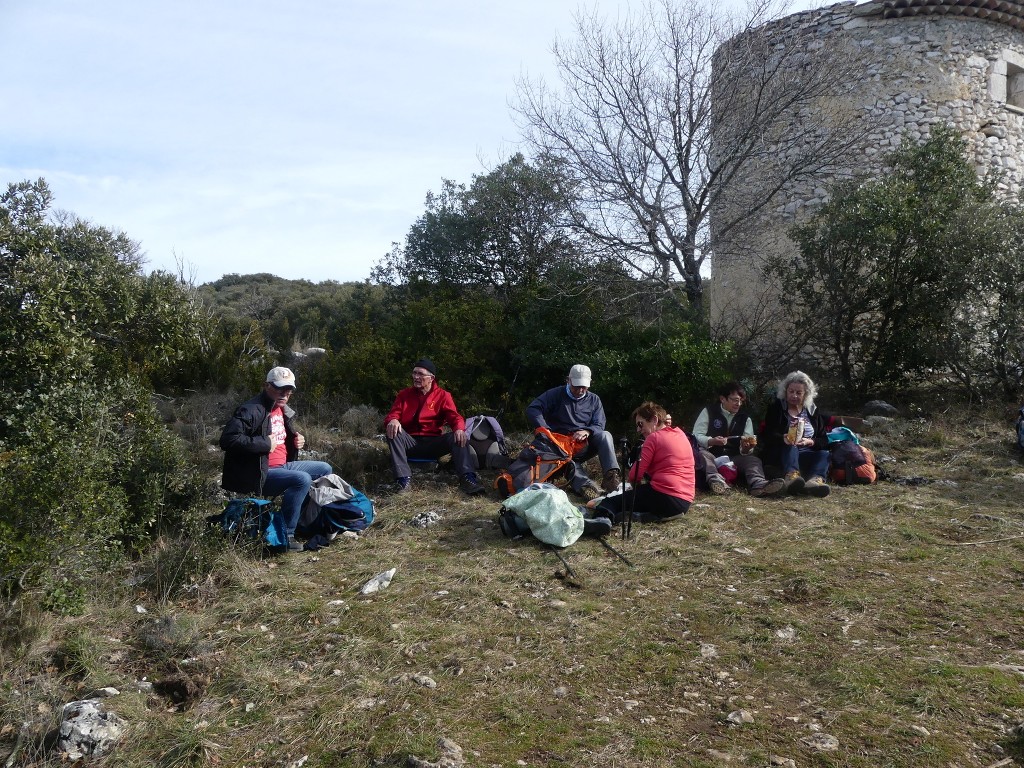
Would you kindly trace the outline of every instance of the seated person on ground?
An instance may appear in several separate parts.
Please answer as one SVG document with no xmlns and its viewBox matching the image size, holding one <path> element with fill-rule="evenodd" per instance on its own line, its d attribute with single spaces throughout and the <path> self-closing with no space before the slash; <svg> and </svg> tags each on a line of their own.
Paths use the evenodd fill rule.
<svg viewBox="0 0 1024 768">
<path fill-rule="evenodd" d="M 436 367 L 430 359 L 424 358 L 416 361 L 412 371 L 413 385 L 399 391 L 391 408 L 385 417 L 385 432 L 391 456 L 392 468 L 399 493 L 411 491 L 411 474 L 408 459 L 437 459 L 450 454 L 456 471 L 461 479 L 460 490 L 469 495 L 483 494 L 487 491 L 479 482 L 474 470 L 474 464 L 464 419 L 457 411 L 452 395 L 436 383 Z M 450 428 L 448 433 L 443 432 L 443 426 Z"/>
<path fill-rule="evenodd" d="M 780 381 L 776 394 L 768 408 L 761 437 L 764 465 L 781 467 L 788 493 L 824 497 L 829 494 L 830 489 L 826 481 L 828 474 L 830 457 L 827 434 L 830 419 L 817 408 L 814 401 L 818 390 L 808 375 L 800 371 L 793 371 Z"/>
<path fill-rule="evenodd" d="M 239 406 L 221 431 L 220 446 L 225 451 L 222 485 L 228 491 L 269 497 L 282 495 L 281 510 L 289 540 L 289 550 L 300 550 L 304 547 L 293 539 L 301 509 L 313 480 L 333 472 L 331 465 L 321 461 L 297 461 L 298 451 L 305 446 L 305 437 L 295 430 L 294 420 L 295 412 L 287 404 L 296 387 L 295 375 L 288 368 L 275 367 L 268 374 L 262 391 L 255 397 Z"/>
<path fill-rule="evenodd" d="M 596 514 L 607 513 L 614 522 L 620 522 L 623 515 L 632 512 L 638 520 L 647 522 L 671 519 L 687 512 L 694 498 L 695 488 L 694 456 L 689 439 L 683 430 L 665 425 L 667 414 L 661 406 L 646 401 L 631 414 L 638 430 L 644 439 L 639 459 L 627 473 L 633 485 L 626 493 L 604 498 L 597 503 Z"/>
<path fill-rule="evenodd" d="M 738 476 L 745 480 L 751 496 L 776 496 L 785 494 L 785 482 L 780 479 L 770 481 L 766 479 L 762 462 L 752 451 L 757 441 L 752 420 L 744 408 L 746 397 L 745 389 L 738 382 L 730 381 L 719 387 L 717 401 L 706 407 L 699 415 L 694 425 L 693 433 L 702 449 L 709 484 L 713 493 L 723 493 L 728 490 L 728 485 L 715 466 L 715 458 L 728 456 L 736 468 Z"/>
<path fill-rule="evenodd" d="M 605 431 L 606 419 L 603 405 L 598 395 L 590 391 L 591 372 L 588 366 L 576 364 L 570 370 L 564 385 L 547 390 L 531 402 L 526 411 L 526 418 L 532 430 L 543 426 L 555 433 L 574 436 L 586 446 L 573 457 L 578 466 L 597 454 L 600 461 L 603 474 L 602 488 L 589 479 L 581 467 L 574 480 L 572 491 L 591 500 L 600 495 L 602 491 L 613 491 L 621 485 L 621 477 L 615 453 L 614 441 L 610 433 Z"/>
</svg>

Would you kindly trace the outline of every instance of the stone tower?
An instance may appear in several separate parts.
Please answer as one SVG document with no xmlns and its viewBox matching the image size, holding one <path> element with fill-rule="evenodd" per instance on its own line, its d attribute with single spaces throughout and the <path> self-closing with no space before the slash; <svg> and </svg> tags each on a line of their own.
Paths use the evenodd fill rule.
<svg viewBox="0 0 1024 768">
<path fill-rule="evenodd" d="M 710 295 L 711 322 L 716 331 L 739 338 L 770 334 L 772 312 L 780 311 L 778 298 L 793 287 L 767 284 L 761 270 L 766 257 L 792 254 L 796 248 L 786 234 L 790 227 L 806 220 L 827 198 L 832 182 L 882 169 L 882 159 L 906 137 L 917 140 L 927 136 L 932 126 L 942 121 L 963 132 L 979 175 L 994 170 L 1001 174 L 999 188 L 1008 196 L 1020 193 L 1024 179 L 1024 3 L 1013 0 L 872 0 L 858 5 L 851 2 L 795 14 L 757 28 L 753 34 L 765 35 L 769 50 L 807 51 L 818 57 L 842 57 L 847 63 L 847 77 L 835 83 L 835 92 L 808 111 L 805 105 L 792 121 L 836 120 L 839 113 L 858 137 L 850 150 L 826 172 L 788 183 L 744 227 L 724 233 L 715 230 L 720 221 L 742 209 L 744 196 L 761 183 L 756 166 L 731 182 L 711 216 L 713 250 Z M 778 152 L 800 152 L 800 147 L 786 146 Z M 723 115 L 724 130 L 733 130 Z"/>
</svg>

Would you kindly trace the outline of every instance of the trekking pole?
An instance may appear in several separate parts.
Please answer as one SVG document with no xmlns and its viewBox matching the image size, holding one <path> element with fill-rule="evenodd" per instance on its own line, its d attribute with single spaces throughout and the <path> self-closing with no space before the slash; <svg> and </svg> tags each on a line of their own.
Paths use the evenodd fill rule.
<svg viewBox="0 0 1024 768">
<path fill-rule="evenodd" d="M 557 548 L 553 545 L 548 544 L 549 548 L 555 555 L 565 568 L 567 579 L 571 579 L 577 583 L 580 583 L 579 578 L 568 562 Z"/>
<path fill-rule="evenodd" d="M 622 483 L 620 502 L 620 507 L 622 516 L 620 520 L 621 532 L 621 538 L 625 539 L 627 536 L 627 527 L 625 517 L 625 498 L 627 479 L 629 472 L 629 452 L 630 448 L 629 444 L 628 437 L 624 436 L 621 441 L 622 459 L 623 466 Z"/>
<path fill-rule="evenodd" d="M 632 568 L 636 567 L 631 561 L 609 544 L 604 537 L 597 537 L 602 546 L 611 552 Z"/>
<path fill-rule="evenodd" d="M 636 485 L 632 490 L 629 514 L 626 527 L 626 539 L 630 538 L 634 511 L 635 511 L 636 498 L 638 493 L 639 488 L 643 481 L 643 478 L 638 478 Z"/>
</svg>

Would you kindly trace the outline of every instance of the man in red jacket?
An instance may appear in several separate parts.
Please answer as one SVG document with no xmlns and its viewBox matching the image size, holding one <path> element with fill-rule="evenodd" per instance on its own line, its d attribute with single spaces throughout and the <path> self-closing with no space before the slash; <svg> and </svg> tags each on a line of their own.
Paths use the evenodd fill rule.
<svg viewBox="0 0 1024 768">
<path fill-rule="evenodd" d="M 408 458 L 435 459 L 451 454 L 455 468 L 461 478 L 460 489 L 469 496 L 487 492 L 476 477 L 464 418 L 458 413 L 451 394 L 436 384 L 436 367 L 430 359 L 422 358 L 414 364 L 412 374 L 413 386 L 400 390 L 385 420 L 385 431 L 391 454 L 392 467 L 399 494 L 411 491 L 411 475 Z M 449 432 L 441 431 L 444 426 L 449 428 Z"/>
</svg>

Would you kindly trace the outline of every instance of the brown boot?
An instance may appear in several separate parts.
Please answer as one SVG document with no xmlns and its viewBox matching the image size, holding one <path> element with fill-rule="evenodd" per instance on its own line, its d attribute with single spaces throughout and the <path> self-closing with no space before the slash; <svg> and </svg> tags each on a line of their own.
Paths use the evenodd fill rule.
<svg viewBox="0 0 1024 768">
<path fill-rule="evenodd" d="M 802 492 L 804 488 L 805 482 L 798 470 L 793 470 L 786 475 L 785 480 L 785 490 L 790 495 L 796 495 Z"/>
<path fill-rule="evenodd" d="M 613 468 L 604 473 L 602 487 L 604 491 L 609 493 L 621 489 L 622 481 L 621 474 L 617 468 Z"/>
<path fill-rule="evenodd" d="M 821 476 L 816 476 L 809 479 L 804 486 L 803 491 L 805 495 L 821 498 L 828 496 L 830 492 L 830 487 Z"/>
</svg>

